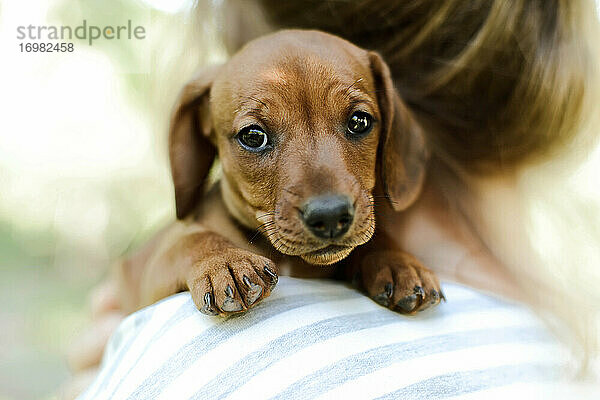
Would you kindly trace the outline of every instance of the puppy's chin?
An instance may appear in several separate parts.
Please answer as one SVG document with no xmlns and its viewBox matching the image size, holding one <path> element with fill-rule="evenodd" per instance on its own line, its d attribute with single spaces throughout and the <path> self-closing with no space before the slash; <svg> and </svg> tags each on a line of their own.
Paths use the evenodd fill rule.
<svg viewBox="0 0 600 400">
<path fill-rule="evenodd" d="M 337 262 L 342 260 L 348 256 L 352 251 L 355 247 L 343 246 L 331 245 L 322 249 L 299 255 L 303 260 L 310 264 L 317 265 L 329 265 Z"/>
</svg>

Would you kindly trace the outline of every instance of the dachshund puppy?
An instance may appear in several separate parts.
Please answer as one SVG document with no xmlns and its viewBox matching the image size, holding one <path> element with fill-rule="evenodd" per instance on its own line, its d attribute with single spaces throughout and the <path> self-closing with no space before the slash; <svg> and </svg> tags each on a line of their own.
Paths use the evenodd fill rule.
<svg viewBox="0 0 600 400">
<path fill-rule="evenodd" d="M 428 155 L 424 136 L 394 88 L 389 69 L 378 54 L 357 47 L 338 37 L 316 31 L 287 30 L 256 39 L 224 64 L 202 72 L 184 87 L 173 115 L 169 136 L 170 156 L 178 222 L 158 235 L 150 244 L 122 264 L 126 309 L 135 309 L 181 290 L 189 290 L 198 309 L 208 315 L 226 315 L 246 311 L 272 292 L 279 273 L 308 277 L 344 276 L 380 304 L 398 312 L 410 314 L 438 304 L 443 297 L 437 277 L 412 256 L 399 249 L 380 227 L 386 224 L 386 215 L 404 210 L 416 200 L 423 184 Z M 220 180 L 209 188 L 206 179 L 217 156 L 223 171 Z"/>
</svg>

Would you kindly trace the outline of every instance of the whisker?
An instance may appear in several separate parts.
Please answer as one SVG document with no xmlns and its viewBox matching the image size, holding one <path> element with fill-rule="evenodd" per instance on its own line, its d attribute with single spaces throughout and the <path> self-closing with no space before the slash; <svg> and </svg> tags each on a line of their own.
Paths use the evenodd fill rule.
<svg viewBox="0 0 600 400">
<path fill-rule="evenodd" d="M 375 196 L 371 196 L 375 199 L 380 199 L 384 198 L 393 204 L 397 204 L 397 202 L 392 199 L 389 195 L 379 195 Z"/>
<path fill-rule="evenodd" d="M 272 221 L 267 221 L 264 223 L 258 226 L 255 230 L 255 232 L 251 238 L 249 239 L 248 244 L 252 244 L 255 238 L 262 233 L 266 232 L 270 229 L 272 229 L 274 224 L 275 224 L 275 221 L 271 220 Z"/>
<path fill-rule="evenodd" d="M 259 99 L 256 98 L 252 96 L 244 96 L 244 98 L 251 100 L 252 100 L 261 104 L 268 110 L 269 110 L 269 108 L 267 104 Z"/>
<path fill-rule="evenodd" d="M 257 219 L 265 218 L 274 216 L 275 214 L 275 212 L 273 211 L 271 212 L 267 212 L 262 215 L 258 216 L 257 215 Z"/>
<path fill-rule="evenodd" d="M 261 230 L 272 227 L 275 223 L 274 221 L 268 221 L 258 227 L 257 230 Z"/>
<path fill-rule="evenodd" d="M 275 241 L 272 242 L 273 247 L 276 247 L 277 243 L 281 241 L 282 239 L 282 237 L 280 236 L 276 238 Z"/>
<path fill-rule="evenodd" d="M 267 240 L 268 238 L 270 242 L 271 240 L 271 239 L 275 234 L 276 236 L 276 232 L 270 232 L 267 236 Z"/>
<path fill-rule="evenodd" d="M 292 191 L 286 188 L 283 188 L 283 190 L 289 193 L 298 197 L 302 197 L 299 194 Z"/>
<path fill-rule="evenodd" d="M 348 94 L 349 92 L 352 88 L 353 87 L 358 83 L 364 80 L 362 79 L 364 78 L 360 78 L 358 79 L 351 84 L 347 89 L 346 87 L 345 94 Z"/>
<path fill-rule="evenodd" d="M 257 229 L 253 236 L 248 240 L 248 244 L 252 244 L 255 238 L 260 235 L 261 231 L 258 229 Z"/>
</svg>

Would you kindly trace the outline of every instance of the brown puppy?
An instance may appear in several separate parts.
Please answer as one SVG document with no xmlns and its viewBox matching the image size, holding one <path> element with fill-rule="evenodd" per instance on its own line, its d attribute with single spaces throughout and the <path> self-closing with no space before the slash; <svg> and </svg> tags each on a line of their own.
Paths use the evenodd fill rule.
<svg viewBox="0 0 600 400">
<path fill-rule="evenodd" d="M 436 276 L 413 257 L 401 251 L 374 225 L 386 223 L 386 214 L 406 209 L 417 198 L 424 180 L 427 153 L 423 135 L 395 91 L 388 68 L 378 54 L 363 50 L 338 37 L 315 31 L 288 30 L 252 41 L 224 65 L 206 70 L 184 88 L 172 120 L 169 143 L 178 222 L 156 237 L 147 247 L 123 263 L 123 281 L 126 285 L 126 309 L 134 309 L 188 288 L 199 310 L 209 315 L 225 315 L 246 310 L 270 294 L 280 272 L 297 276 L 344 276 L 351 279 L 379 304 L 407 314 L 435 305 L 443 298 Z M 222 178 L 206 193 L 206 181 L 217 154 L 222 167 Z"/>
</svg>

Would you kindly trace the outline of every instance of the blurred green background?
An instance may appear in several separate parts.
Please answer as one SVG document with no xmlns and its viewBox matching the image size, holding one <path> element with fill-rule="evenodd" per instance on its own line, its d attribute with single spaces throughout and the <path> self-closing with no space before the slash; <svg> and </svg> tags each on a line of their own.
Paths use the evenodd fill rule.
<svg viewBox="0 0 600 400">
<path fill-rule="evenodd" d="M 226 55 L 218 36 L 216 0 L 0 0 L 0 348 L 0 399 L 51 399 L 69 375 L 64 353 L 67 347 L 89 324 L 87 297 L 90 289 L 105 277 L 110 262 L 145 240 L 175 216 L 166 145 L 169 114 L 179 89 L 200 65 L 222 61 Z M 88 25 L 107 26 L 126 25 L 128 20 L 145 28 L 146 38 L 142 40 L 98 40 L 91 46 L 85 41 L 74 40 L 75 51 L 71 53 L 20 53 L 16 27 L 31 25 L 78 27 L 85 18 Z M 598 149 L 585 170 L 573 176 L 578 188 L 596 204 L 598 197 L 597 176 L 600 154 Z M 541 213 L 540 227 L 548 216 Z"/>
<path fill-rule="evenodd" d="M 173 218 L 173 199 L 168 166 L 166 144 L 169 113 L 178 90 L 199 65 L 223 59 L 223 52 L 215 38 L 214 18 L 210 15 L 210 1 L 205 1 L 206 14 L 199 23 L 191 0 L 157 0 L 61 1 L 26 0 L 0 2 L 0 39 L 2 55 L 0 81 L 0 256 L 0 399 L 51 399 L 69 374 L 64 354 L 69 344 L 89 323 L 87 297 L 90 289 L 105 276 L 111 261 L 146 239 L 157 229 Z M 17 40 L 17 26 L 79 26 L 85 18 L 88 25 L 107 26 L 126 25 L 128 21 L 145 28 L 146 38 L 142 40 L 98 40 L 91 46 L 84 40 L 74 40 L 74 53 L 47 54 L 21 53 L 18 44 L 40 40 Z"/>
</svg>

